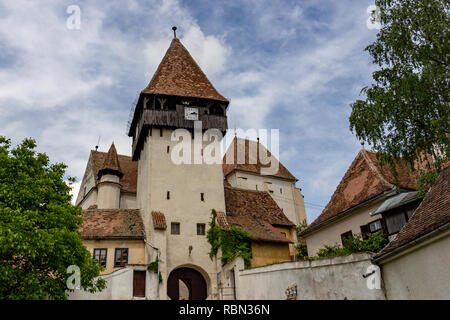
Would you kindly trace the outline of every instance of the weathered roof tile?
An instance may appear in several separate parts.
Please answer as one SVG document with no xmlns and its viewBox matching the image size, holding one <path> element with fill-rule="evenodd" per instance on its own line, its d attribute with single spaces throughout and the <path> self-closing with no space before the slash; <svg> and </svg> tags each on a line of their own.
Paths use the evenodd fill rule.
<svg viewBox="0 0 450 320">
<path fill-rule="evenodd" d="M 388 164 L 381 166 L 380 162 L 377 158 L 377 153 L 363 149 L 359 152 L 337 187 L 329 202 L 318 218 L 310 224 L 308 228 L 301 233 L 307 233 L 311 228 L 328 220 L 354 207 L 379 195 L 388 190 L 392 189 L 396 184 L 396 180 L 392 171 Z M 415 175 L 404 167 L 397 166 L 398 182 L 398 187 L 408 190 L 415 190 L 417 184 Z"/>
<path fill-rule="evenodd" d="M 164 230 L 167 228 L 165 216 L 162 212 L 156 211 L 152 211 L 152 217 L 154 229 L 157 229 Z"/>
<path fill-rule="evenodd" d="M 172 95 L 184 97 L 191 97 L 211 99 L 222 101 L 228 103 L 228 100 L 218 93 L 201 69 L 184 46 L 183 46 L 178 38 L 174 38 L 171 43 L 166 53 L 149 84 L 142 92 L 145 94 L 155 94 Z"/>
<path fill-rule="evenodd" d="M 265 165 L 261 163 L 259 156 L 256 155 L 258 147 L 263 149 L 259 152 L 266 152 L 268 158 L 273 156 L 261 143 L 246 139 L 242 139 L 235 137 L 227 150 L 227 151 L 223 158 L 223 163 L 222 167 L 224 176 L 228 175 L 235 170 L 247 171 L 259 174 L 261 173 L 261 168 L 270 167 L 270 164 Z M 275 158 L 279 165 L 278 170 L 273 176 L 274 176 L 291 180 L 297 180 L 279 161 L 279 160 Z M 244 156 L 239 155 L 242 149 L 244 150 Z M 255 153 L 254 155 L 250 154 L 250 150 Z"/>
<path fill-rule="evenodd" d="M 138 209 L 89 209 L 83 211 L 83 218 L 84 220 L 79 230 L 81 233 L 83 239 L 143 239 L 145 236 L 143 222 Z"/>
<path fill-rule="evenodd" d="M 120 170 L 122 171 L 123 175 L 120 181 L 121 186 L 124 191 L 136 192 L 137 188 L 137 167 L 138 163 L 133 161 L 130 156 L 122 155 L 118 154 L 117 156 L 119 163 Z M 91 150 L 91 155 L 93 163 L 93 167 L 94 175 L 97 177 L 100 170 L 105 162 L 105 160 L 107 157 L 107 153 L 93 150 Z"/>
<path fill-rule="evenodd" d="M 418 238 L 429 233 L 450 222 L 450 163 L 448 163 L 434 185 L 430 190 L 411 218 L 398 234 L 395 239 L 386 246 L 376 257 L 377 258 L 405 245 Z"/>
<path fill-rule="evenodd" d="M 228 187 L 224 187 L 225 192 L 226 214 L 218 215 L 218 222 L 220 226 L 232 225 L 241 228 L 258 241 L 281 242 L 291 242 L 287 238 L 280 233 L 274 226 L 288 227 L 290 228 L 295 226 L 284 214 L 273 199 L 267 192 L 246 190 Z"/>
</svg>

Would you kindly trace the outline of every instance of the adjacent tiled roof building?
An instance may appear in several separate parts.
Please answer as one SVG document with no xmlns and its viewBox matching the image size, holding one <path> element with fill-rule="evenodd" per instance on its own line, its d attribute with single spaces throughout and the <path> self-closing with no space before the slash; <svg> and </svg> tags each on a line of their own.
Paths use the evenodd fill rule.
<svg viewBox="0 0 450 320">
<path fill-rule="evenodd" d="M 395 239 L 386 246 L 375 258 L 378 258 L 387 254 L 441 227 L 450 223 L 450 163 L 448 163 L 434 185 L 428 193 L 409 221 L 397 235 Z"/>
<path fill-rule="evenodd" d="M 278 231 L 275 226 L 291 228 L 295 226 L 284 214 L 270 195 L 266 192 L 240 189 L 228 187 L 224 188 L 225 193 L 226 215 L 219 213 L 217 221 L 223 228 L 229 228 L 229 225 L 241 228 L 256 240 L 270 242 L 282 242 L 289 243 L 291 241 Z"/>
<path fill-rule="evenodd" d="M 157 94 L 210 99 L 222 101 L 228 103 L 228 100 L 221 95 L 214 87 L 185 47 L 181 43 L 178 38 L 174 38 L 171 43 L 164 57 L 149 84 L 142 92 L 144 94 Z"/>
<path fill-rule="evenodd" d="M 120 166 L 117 152 L 114 144 L 113 142 L 108 152 L 105 157 L 105 159 L 102 166 L 98 172 L 98 176 L 100 179 L 100 176 L 104 173 L 112 173 L 116 174 L 120 177 L 124 176 L 123 175 L 123 171 L 122 173 Z"/>
<path fill-rule="evenodd" d="M 259 155 L 257 156 L 259 148 L 261 148 L 261 152 L 265 152 L 269 158 L 273 155 L 260 143 L 246 139 L 242 139 L 235 137 L 228 148 L 226 153 L 223 158 L 223 165 L 222 165 L 224 176 L 227 176 L 235 170 L 240 170 L 260 174 L 262 168 L 271 166 L 269 164 L 262 164 Z M 272 176 L 291 180 L 298 180 L 276 159 L 279 165 L 278 172 Z M 241 151 L 242 148 L 245 151 L 243 156 L 238 155 Z"/>
<path fill-rule="evenodd" d="M 122 178 L 120 180 L 121 188 L 125 191 L 136 192 L 137 187 L 138 163 L 133 161 L 130 156 L 127 156 L 118 154 L 117 157 L 118 161 L 117 166 L 123 174 Z M 93 163 L 93 168 L 94 174 L 97 178 L 99 172 L 103 167 L 107 159 L 108 153 L 92 150 L 91 151 L 91 156 Z"/>
<path fill-rule="evenodd" d="M 144 239 L 145 235 L 143 222 L 138 209 L 93 209 L 83 210 L 83 218 L 84 220 L 79 230 L 83 239 L 93 239 L 97 240 L 110 239 Z"/>
<path fill-rule="evenodd" d="M 362 203 L 374 198 L 382 193 L 392 189 L 397 185 L 400 189 L 409 190 L 416 190 L 417 182 L 414 173 L 408 171 L 407 166 L 397 166 L 397 181 L 388 163 L 382 166 L 375 152 L 369 151 L 364 149 L 359 152 L 337 187 L 329 202 L 318 218 L 310 224 L 308 228 L 301 233 L 307 233 L 311 228 L 322 224 L 331 219 Z"/>
</svg>

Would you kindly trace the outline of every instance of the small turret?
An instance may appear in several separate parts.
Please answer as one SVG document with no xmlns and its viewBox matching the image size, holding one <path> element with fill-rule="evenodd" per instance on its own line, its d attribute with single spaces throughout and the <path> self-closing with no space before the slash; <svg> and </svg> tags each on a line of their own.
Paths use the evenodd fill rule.
<svg viewBox="0 0 450 320">
<path fill-rule="evenodd" d="M 106 156 L 102 167 L 98 173 L 98 193 L 97 204 L 99 209 L 118 209 L 120 206 L 120 191 L 121 189 L 120 180 L 124 174 L 121 170 L 117 153 L 114 143 L 113 142 Z"/>
</svg>

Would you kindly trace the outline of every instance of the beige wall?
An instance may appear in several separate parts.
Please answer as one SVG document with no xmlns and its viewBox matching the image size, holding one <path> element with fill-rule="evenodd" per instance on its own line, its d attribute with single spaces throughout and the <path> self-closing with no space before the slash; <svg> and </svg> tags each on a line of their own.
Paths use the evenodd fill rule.
<svg viewBox="0 0 450 320">
<path fill-rule="evenodd" d="M 308 255 L 313 256 L 317 255 L 318 250 L 326 245 L 333 245 L 337 244 L 342 245 L 340 235 L 351 230 L 353 234 L 361 234 L 360 226 L 364 225 L 372 221 L 379 219 L 379 215 L 371 217 L 370 213 L 376 210 L 383 201 L 382 199 L 372 203 L 369 205 L 356 209 L 354 212 L 339 220 L 334 221 L 318 230 L 304 236 L 303 237 L 306 241 L 308 249 Z"/>
<path fill-rule="evenodd" d="M 250 190 L 269 191 L 269 189 L 273 191 L 269 193 L 291 222 L 297 225 L 306 218 L 306 214 L 304 206 L 303 197 L 299 189 L 295 187 L 295 182 L 284 179 L 269 176 L 265 176 L 236 170 L 227 176 L 227 181 L 234 187 Z M 267 184 L 268 181 L 272 184 Z"/>
<path fill-rule="evenodd" d="M 116 248 L 128 248 L 129 250 L 128 264 L 144 264 L 148 263 L 146 260 L 145 243 L 141 240 L 83 240 L 83 244 L 87 247 L 93 257 L 93 248 L 107 248 L 107 254 L 106 269 L 100 274 L 108 274 L 121 268 L 114 267 L 114 257 Z"/>
<path fill-rule="evenodd" d="M 89 209 L 88 208 L 92 205 L 96 205 L 97 203 L 97 188 L 92 188 L 90 191 L 82 201 L 82 202 L 78 204 L 83 210 Z"/>
<path fill-rule="evenodd" d="M 347 256 L 307 261 L 288 262 L 244 270 L 238 263 L 243 258 L 237 257 L 232 263 L 237 273 L 237 298 L 244 300 L 287 300 L 286 289 L 297 284 L 297 300 L 385 300 L 383 289 L 371 289 L 367 284 L 372 281 L 371 277 L 379 277 L 379 271 L 365 279 L 361 276 L 374 267 L 370 260 L 372 255 L 365 253 L 360 253 Z"/>
<path fill-rule="evenodd" d="M 251 268 L 253 268 L 281 262 L 291 261 L 291 255 L 289 245 L 284 243 L 257 242 L 251 242 L 252 253 Z"/>
<path fill-rule="evenodd" d="M 97 203 L 97 193 L 95 187 L 95 179 L 92 168 L 93 166 L 92 160 L 93 159 L 89 158 L 83 178 L 80 187 L 77 197 L 75 204 L 79 206 L 86 210 L 89 206 Z M 95 189 L 95 193 L 93 192 Z"/>
<path fill-rule="evenodd" d="M 137 208 L 137 204 L 136 195 L 135 193 L 121 192 L 120 197 L 120 208 L 123 209 L 135 209 Z"/>
<path fill-rule="evenodd" d="M 303 221 L 307 221 L 307 217 L 306 212 L 304 201 L 304 197 L 301 192 L 301 189 L 297 188 L 295 188 L 294 193 L 294 201 L 297 214 L 299 218 L 299 223 L 302 223 Z"/>
<path fill-rule="evenodd" d="M 450 231 L 446 231 L 440 238 L 431 239 L 421 245 L 416 245 L 415 248 L 386 262 L 381 262 L 382 276 L 384 281 L 387 299 L 450 299 Z"/>
<path fill-rule="evenodd" d="M 161 138 L 159 129 L 153 129 L 152 136 L 148 136 L 141 154 L 138 166 L 139 177 L 138 182 L 137 204 L 141 210 L 148 240 L 161 250 L 161 272 L 163 279 L 160 291 L 162 300 L 166 298 L 167 291 L 166 284 L 169 273 L 176 268 L 183 266 L 188 266 L 204 274 L 208 287 L 209 298 L 218 298 L 216 261 L 211 261 L 208 255 L 210 247 L 205 236 L 196 235 L 196 223 L 203 223 L 207 228 L 211 218 L 211 208 L 220 211 L 225 211 L 222 165 L 190 165 L 186 164 L 176 165 L 171 161 L 171 155 L 167 151 L 167 146 L 170 146 L 170 152 L 178 142 L 170 140 L 172 130 L 164 130 Z M 152 211 L 162 211 L 166 217 L 167 231 L 154 230 L 151 215 Z M 180 223 L 180 235 L 171 235 L 171 221 Z M 204 193 L 205 201 L 200 201 L 200 193 Z M 170 200 L 166 200 L 167 191 L 170 191 Z M 192 251 L 189 255 L 189 246 L 192 246 Z"/>
<path fill-rule="evenodd" d="M 117 175 L 105 174 L 101 176 L 100 181 L 97 186 L 98 191 L 97 202 L 98 209 L 118 209 L 120 205 L 120 185 L 119 183 L 120 179 Z"/>
</svg>

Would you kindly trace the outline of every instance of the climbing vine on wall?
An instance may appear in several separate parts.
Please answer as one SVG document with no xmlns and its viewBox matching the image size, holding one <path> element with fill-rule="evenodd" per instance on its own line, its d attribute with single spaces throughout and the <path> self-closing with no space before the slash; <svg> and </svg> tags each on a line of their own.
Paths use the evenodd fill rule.
<svg viewBox="0 0 450 320">
<path fill-rule="evenodd" d="M 156 274 L 158 273 L 158 268 L 159 260 L 157 256 L 155 261 L 148 264 L 147 269 L 150 272 L 152 272 Z M 162 283 L 162 277 L 160 272 L 159 275 L 159 283 Z"/>
<path fill-rule="evenodd" d="M 229 229 L 224 229 L 215 223 L 217 214 L 213 208 L 211 214 L 212 216 L 211 221 L 209 225 L 210 227 L 207 233 L 207 239 L 211 246 L 211 249 L 209 255 L 211 259 L 215 256 L 220 248 L 222 252 L 221 261 L 224 264 L 228 263 L 236 254 L 240 254 L 244 258 L 245 267 L 250 267 L 252 256 L 251 246 L 249 241 L 251 238 L 246 232 L 233 226 Z"/>
</svg>

